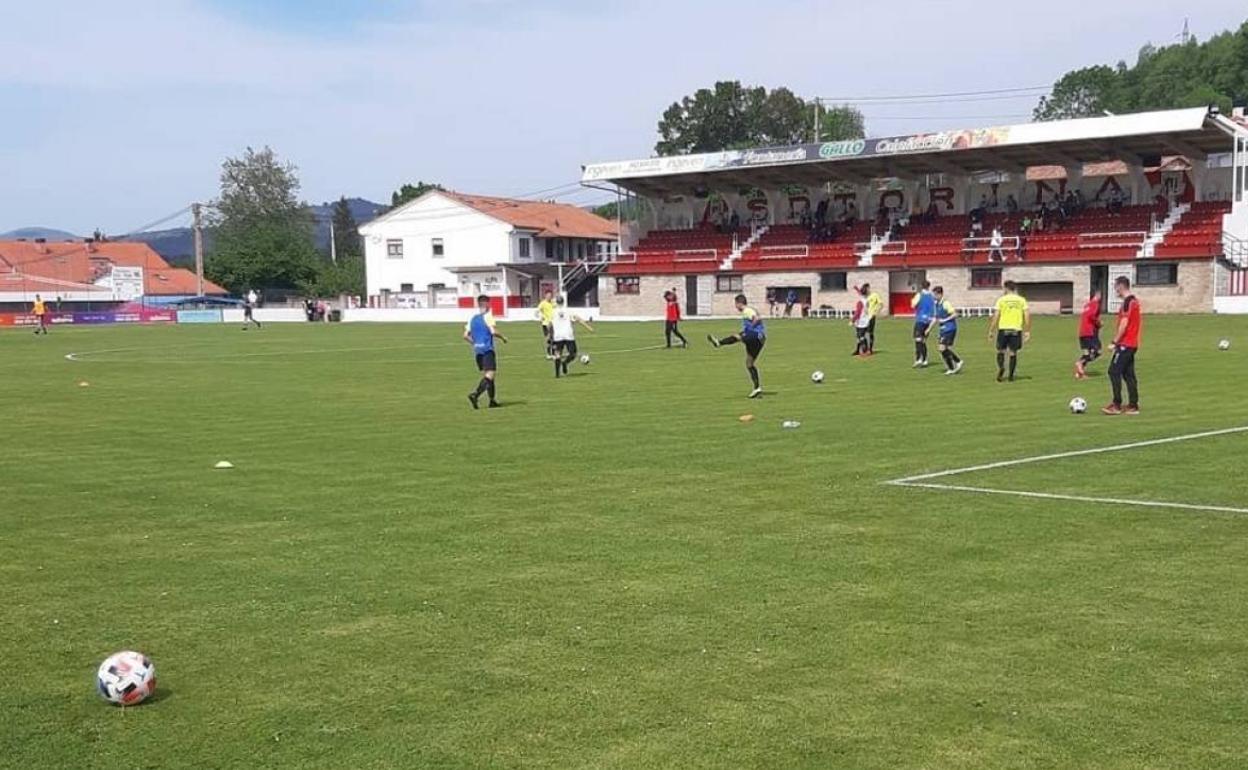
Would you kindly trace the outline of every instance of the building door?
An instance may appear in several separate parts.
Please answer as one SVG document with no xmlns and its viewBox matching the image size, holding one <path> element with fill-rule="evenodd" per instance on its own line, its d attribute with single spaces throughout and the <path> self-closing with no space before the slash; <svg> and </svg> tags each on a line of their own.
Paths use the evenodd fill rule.
<svg viewBox="0 0 1248 770">
<path fill-rule="evenodd" d="M 686 303 L 685 316 L 694 316 L 698 315 L 698 278 L 694 275 L 688 275 L 685 280 Z"/>
<path fill-rule="evenodd" d="M 1090 267 L 1090 286 L 1092 291 L 1099 291 L 1101 295 L 1101 302 L 1100 311 L 1103 315 L 1108 308 L 1109 278 L 1109 269 L 1107 265 L 1095 265 Z"/>
<path fill-rule="evenodd" d="M 919 289 L 926 278 L 926 271 L 919 270 L 915 271 L 892 271 L 889 276 L 889 301 L 890 315 L 911 316 L 914 312 L 910 304 L 913 296 Z"/>
</svg>

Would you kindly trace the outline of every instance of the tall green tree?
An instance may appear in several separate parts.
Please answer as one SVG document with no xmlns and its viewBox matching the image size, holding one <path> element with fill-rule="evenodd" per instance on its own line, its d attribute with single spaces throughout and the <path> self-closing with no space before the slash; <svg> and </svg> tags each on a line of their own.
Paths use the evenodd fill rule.
<svg viewBox="0 0 1248 770">
<path fill-rule="evenodd" d="M 1214 104 L 1224 111 L 1229 111 L 1234 100 L 1248 97 L 1248 21 L 1237 30 L 1223 32 L 1202 43 L 1192 39 L 1185 43 L 1161 47 L 1146 45 L 1142 47 L 1133 67 L 1121 61 L 1114 67 L 1103 65 L 1087 67 L 1067 73 L 1055 83 L 1051 93 L 1041 99 L 1034 112 L 1037 121 L 1097 116 L 1102 114 L 1202 106 Z"/>
<path fill-rule="evenodd" d="M 418 181 L 415 185 L 409 184 L 403 184 L 399 189 L 392 193 L 391 200 L 391 209 L 396 208 L 420 197 L 428 192 L 435 190 L 442 190 L 446 189 L 442 185 L 435 183 L 427 183 L 423 181 Z"/>
<path fill-rule="evenodd" d="M 357 223 L 352 212 L 349 204 L 344 196 L 332 206 L 331 215 L 333 226 L 334 250 L 339 261 L 352 256 L 359 256 L 362 252 L 362 245 Z"/>
<path fill-rule="evenodd" d="M 211 209 L 214 214 L 210 223 L 215 229 L 214 249 L 206 264 L 206 271 L 211 278 L 236 293 L 254 288 L 305 290 L 315 282 L 320 260 L 314 242 L 312 217 L 298 195 L 300 187 L 297 170 L 294 165 L 281 161 L 269 147 L 258 150 L 249 147 L 241 157 L 227 159 L 222 166 L 220 196 Z"/>
<path fill-rule="evenodd" d="M 661 156 L 803 143 L 813 139 L 815 104 L 803 99 L 786 88 L 745 87 L 738 81 L 720 81 L 710 88 L 704 88 L 667 107 L 658 124 L 659 140 L 654 150 Z M 863 135 L 864 123 L 861 113 L 848 105 L 823 110 L 820 141 L 827 141 L 859 137 Z"/>
</svg>

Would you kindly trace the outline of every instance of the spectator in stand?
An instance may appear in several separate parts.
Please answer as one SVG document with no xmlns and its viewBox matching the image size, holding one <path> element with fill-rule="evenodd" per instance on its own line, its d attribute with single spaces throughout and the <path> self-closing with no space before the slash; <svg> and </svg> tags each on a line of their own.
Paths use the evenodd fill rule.
<svg viewBox="0 0 1248 770">
<path fill-rule="evenodd" d="M 970 226 L 970 237 L 975 237 L 983 232 L 983 218 L 985 213 L 984 209 L 980 207 L 975 207 L 969 212 Z"/>
<path fill-rule="evenodd" d="M 1031 233 L 1033 225 L 1033 221 L 1030 214 L 1024 214 L 1020 227 L 1020 235 L 1028 235 Z"/>
<path fill-rule="evenodd" d="M 1014 195 L 1012 194 L 1007 195 L 1006 208 L 1007 212 L 1011 215 L 1017 214 L 1019 210 L 1019 205 Z"/>
<path fill-rule="evenodd" d="M 938 206 L 935 200 L 931 200 L 924 214 L 923 220 L 925 224 L 930 224 L 935 223 L 939 216 L 939 211 Z"/>
<path fill-rule="evenodd" d="M 850 199 L 845 202 L 844 224 L 846 228 L 850 228 L 858 221 L 858 211 L 856 201 Z"/>
<path fill-rule="evenodd" d="M 827 223 L 828 207 L 828 201 L 825 199 L 820 201 L 816 208 L 815 215 L 815 222 L 818 227 L 822 228 Z"/>
<path fill-rule="evenodd" d="M 735 234 L 739 231 L 741 222 L 739 214 L 734 209 L 729 219 L 729 233 Z"/>
<path fill-rule="evenodd" d="M 1042 205 L 1036 212 L 1033 224 L 1033 232 L 1040 233 L 1044 232 L 1046 223 L 1045 220 L 1045 212 Z"/>
<path fill-rule="evenodd" d="M 1087 202 L 1083 192 L 1081 189 L 1076 189 L 1074 194 L 1075 196 L 1075 207 L 1077 212 L 1081 212 L 1086 208 Z"/>
<path fill-rule="evenodd" d="M 1001 262 L 1005 261 L 1003 250 L 1003 235 L 999 226 L 994 226 L 990 239 L 989 262 L 997 261 Z"/>
<path fill-rule="evenodd" d="M 1123 197 L 1121 189 L 1115 186 L 1109 192 L 1106 208 L 1109 214 L 1116 216 L 1121 213 L 1123 206 Z"/>
</svg>

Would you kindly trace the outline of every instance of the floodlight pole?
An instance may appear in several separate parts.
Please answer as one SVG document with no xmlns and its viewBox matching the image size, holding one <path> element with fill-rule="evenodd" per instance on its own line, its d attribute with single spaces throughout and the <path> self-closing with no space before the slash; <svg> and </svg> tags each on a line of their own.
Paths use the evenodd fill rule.
<svg viewBox="0 0 1248 770">
<path fill-rule="evenodd" d="M 204 271 L 202 225 L 202 204 L 193 202 L 191 206 L 193 218 L 193 243 L 196 275 L 197 297 L 204 297 Z"/>
<path fill-rule="evenodd" d="M 820 143 L 820 124 L 822 99 L 820 97 L 816 97 L 814 101 L 814 134 L 813 143 Z"/>
</svg>

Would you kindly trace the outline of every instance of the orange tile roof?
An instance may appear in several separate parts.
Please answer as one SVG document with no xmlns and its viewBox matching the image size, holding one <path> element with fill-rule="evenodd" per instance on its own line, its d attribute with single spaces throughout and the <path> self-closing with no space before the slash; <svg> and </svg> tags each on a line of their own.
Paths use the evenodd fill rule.
<svg viewBox="0 0 1248 770">
<path fill-rule="evenodd" d="M 92 284 L 115 266 L 144 268 L 145 294 L 153 296 L 195 294 L 196 283 L 194 274 L 187 270 L 172 267 L 147 244 L 136 242 L 64 242 L 0 241 L 0 272 L 20 272 L 31 278 L 43 278 L 80 284 Z M 229 294 L 223 287 L 204 279 L 204 294 Z"/>
<path fill-rule="evenodd" d="M 443 195 L 483 213 L 506 222 L 522 229 L 536 231 L 538 237 L 563 237 L 608 240 L 616 238 L 618 233 L 616 224 L 574 205 L 466 194 L 450 191 L 438 191 Z"/>
</svg>

